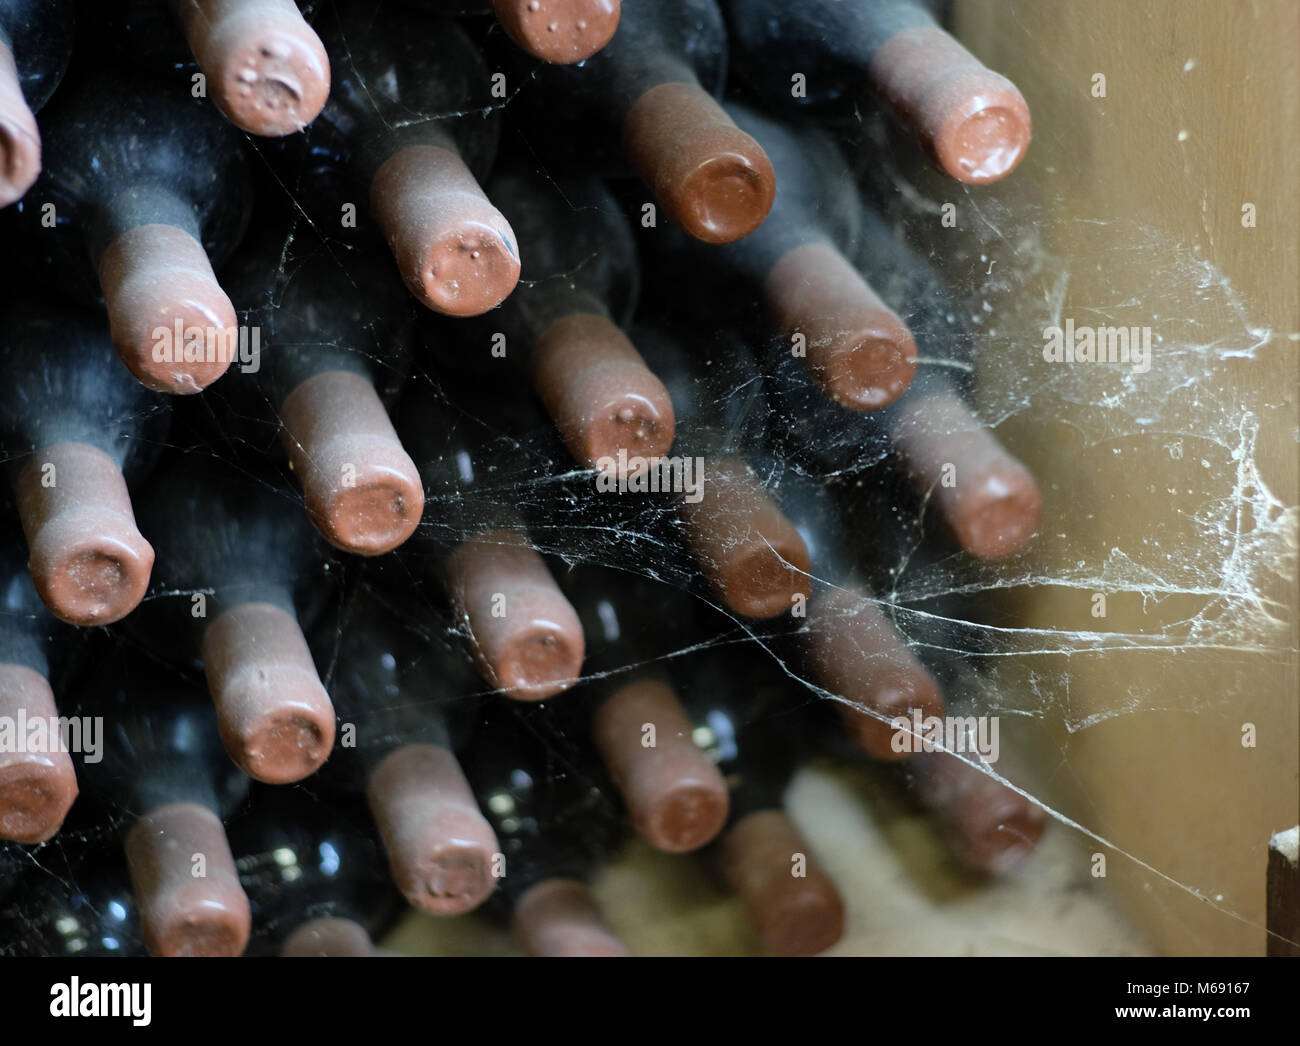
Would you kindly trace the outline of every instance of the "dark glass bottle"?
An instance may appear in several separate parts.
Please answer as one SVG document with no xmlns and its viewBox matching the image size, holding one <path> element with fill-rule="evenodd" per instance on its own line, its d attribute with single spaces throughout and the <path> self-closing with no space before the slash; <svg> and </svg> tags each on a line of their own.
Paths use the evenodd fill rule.
<svg viewBox="0 0 1300 1046">
<path fill-rule="evenodd" d="M 546 706 L 506 706 L 484 707 L 484 720 L 474 738 L 472 758 L 466 755 L 465 765 L 479 802 L 500 840 L 503 858 L 499 879 L 501 902 L 526 953 L 539 956 L 622 956 L 629 953 L 606 924 L 588 886 L 591 874 L 620 840 L 623 822 L 609 798 L 612 790 L 593 751 L 576 735 L 557 729 Z"/>
<path fill-rule="evenodd" d="M 119 366 L 101 316 L 42 303 L 11 310 L 4 319 L 0 341 L 0 419 L 0 447 L 8 460 L 17 508 L 27 537 L 32 578 L 45 604 L 63 621 L 84 626 L 108 624 L 125 616 L 140 602 L 148 584 L 155 553 L 136 527 L 128 484 L 138 482 L 154 464 L 167 433 L 171 411 L 165 398 L 140 386 Z"/>
<path fill-rule="evenodd" d="M 672 5 L 652 0 L 625 0 L 617 32 L 601 51 L 579 66 L 545 65 L 532 70 L 516 69 L 522 132 L 531 151 L 545 158 L 549 167 L 577 167 L 585 172 L 622 173 L 624 163 L 636 171 L 671 221 L 691 236 L 708 243 L 729 243 L 749 235 L 762 224 L 772 205 L 774 182 L 772 166 L 762 147 L 717 104 L 726 78 L 727 44 L 723 18 L 714 0 L 680 0 Z"/>
<path fill-rule="evenodd" d="M 367 824 L 366 812 L 360 804 L 312 796 L 302 788 L 259 788 L 254 791 L 246 812 L 229 825 L 229 835 L 242 886 L 250 900 L 253 926 L 248 955 L 341 956 L 361 957 L 375 954 L 374 942 L 406 908 L 384 872 L 382 852 Z"/>
<path fill-rule="evenodd" d="M 808 555 L 802 541 L 767 488 L 779 486 L 782 466 L 762 446 L 766 408 L 762 377 L 742 342 L 730 332 L 717 332 L 708 340 L 693 332 L 677 336 L 640 324 L 632 329 L 652 370 L 665 382 L 679 418 L 678 457 L 693 465 L 693 484 L 677 500 L 686 541 L 715 593 L 733 613 L 766 620 L 786 613 L 810 592 Z"/>
<path fill-rule="evenodd" d="M 521 284 L 499 310 L 481 319 L 470 342 L 475 351 L 506 368 L 512 360 L 527 376 L 573 457 L 587 468 L 617 469 L 619 451 L 627 458 L 666 455 L 674 439 L 673 407 L 661 383 L 650 371 L 623 330 L 636 303 L 639 280 L 635 241 L 616 201 L 597 179 L 555 179 L 536 174 L 513 173 L 495 176 L 487 188 L 515 230 L 523 262 Z"/>
<path fill-rule="evenodd" d="M 348 168 L 360 191 L 364 192 L 410 292 L 431 310 L 453 316 L 476 316 L 498 305 L 516 286 L 520 265 L 515 233 L 480 188 L 495 157 L 499 132 L 486 65 L 464 31 L 451 20 L 425 17 L 388 0 L 326 11 L 321 31 L 334 62 L 334 83 L 330 99 L 309 136 L 312 148 Z"/>
<path fill-rule="evenodd" d="M 328 776 L 348 792 L 365 794 L 387 856 L 393 880 L 411 905 L 434 915 L 459 915 L 480 905 L 496 885 L 491 871 L 498 844 L 474 797 L 455 754 L 472 732 L 475 708 L 484 689 L 465 654 L 446 629 L 396 582 L 379 583 L 377 571 L 367 571 L 350 585 L 336 627 L 317 631 L 315 648 L 331 663 L 330 690 L 342 721 L 344 742 Z"/>
<path fill-rule="evenodd" d="M 937 823 L 951 852 L 960 863 L 975 872 L 994 876 L 1006 873 L 1032 853 L 1048 824 L 1045 809 L 1024 791 L 1022 771 L 1015 752 L 1003 736 L 997 675 L 986 670 L 993 647 L 977 616 L 980 601 L 947 594 L 925 602 L 924 611 L 911 626 L 920 646 L 922 658 L 949 698 L 948 715 L 943 719 L 914 716 L 910 735 L 900 733 L 900 746 L 907 753 L 901 765 L 906 783 Z"/>
<path fill-rule="evenodd" d="M 400 409 L 398 429 L 425 482 L 426 505 L 423 531 L 403 550 L 414 571 L 443 585 L 479 670 L 489 685 L 518 700 L 543 700 L 571 687 L 581 671 L 584 646 L 578 617 L 556 584 L 546 560 L 534 548 L 519 506 L 524 490 L 537 474 L 537 462 L 504 430 L 491 424 L 492 414 L 513 411 L 518 401 L 486 383 L 477 387 L 445 371 L 436 378 L 425 372 L 409 383 Z"/>
<path fill-rule="evenodd" d="M 965 701 L 951 705 L 949 721 L 934 727 L 933 736 L 943 735 L 943 749 L 924 750 L 932 729 L 922 722 L 915 752 L 903 765 L 909 783 L 928 811 L 937 819 L 945 840 L 957 859 L 969 869 L 991 876 L 1003 875 L 1022 862 L 1035 849 L 1048 821 L 1044 808 L 1025 794 L 1014 762 L 992 748 L 983 728 L 991 717 Z M 953 681 L 948 683 L 949 693 L 960 692 Z"/>
<path fill-rule="evenodd" d="M 789 107 L 805 106 L 831 112 L 846 120 L 854 117 L 865 93 L 871 93 L 918 141 L 931 160 L 949 176 L 971 184 L 989 183 L 1009 174 L 1024 156 L 1031 136 L 1031 117 L 1023 96 L 1010 81 L 988 69 L 937 24 L 928 4 L 904 0 L 809 0 L 794 5 L 779 0 L 724 0 L 733 34 L 738 71 L 770 104 Z"/>
<path fill-rule="evenodd" d="M 75 25 L 73 0 L 0 0 L 0 125 L 6 129 L 0 139 L 0 207 L 7 206 L 22 197 L 38 177 L 41 166 L 41 138 L 34 114 L 41 110 L 63 78 L 72 53 Z"/>
<path fill-rule="evenodd" d="M 703 619 L 693 596 L 674 587 L 626 572 L 597 566 L 580 566 L 565 574 L 563 583 L 579 612 L 589 644 L 585 680 L 557 713 L 590 738 L 624 802 L 633 827 L 648 844 L 666 852 L 686 852 L 702 847 L 717 835 L 726 819 L 728 803 L 726 782 L 695 742 L 692 727 L 669 674 L 672 657 L 710 639 L 704 630 L 691 627 Z"/>
<path fill-rule="evenodd" d="M 783 808 L 783 794 L 803 754 L 801 702 L 817 700 L 791 681 L 767 652 L 746 643 L 710 646 L 673 664 L 673 674 L 697 742 L 713 761 L 730 789 L 730 812 L 714 852 L 723 880 L 741 899 L 763 952 L 789 956 L 818 954 L 838 941 L 843 931 L 843 903 L 833 883 L 819 867 L 808 845 Z"/>
<path fill-rule="evenodd" d="M 943 715 L 944 699 L 938 684 L 919 661 L 897 624 L 898 609 L 886 597 L 893 591 L 891 571 L 901 562 L 920 568 L 921 559 L 911 543 L 920 537 L 895 507 L 888 489 L 873 491 L 875 509 L 852 516 L 845 508 L 843 492 L 791 469 L 783 475 L 779 503 L 806 545 L 811 562 L 812 594 L 805 606 L 792 611 L 793 630 L 778 642 L 781 652 L 805 667 L 811 683 L 836 699 L 847 728 L 864 750 L 877 759 L 896 760 L 902 757 L 894 745 L 898 717 Z"/>
<path fill-rule="evenodd" d="M 196 680 L 162 667 L 138 653 L 105 645 L 100 660 L 78 680 L 75 712 L 100 718 L 104 725 L 102 752 L 82 759 L 87 791 L 109 816 L 128 815 L 124 844 L 134 894 L 140 911 L 142 936 L 151 955 L 241 955 L 248 941 L 251 911 L 239 880 L 223 825 L 247 795 L 248 779 L 230 763 L 222 747 L 213 708 Z"/>
<path fill-rule="evenodd" d="M 44 122 L 44 171 L 21 209 L 30 255 L 50 266 L 49 280 L 62 291 L 106 303 L 113 344 L 132 375 L 151 388 L 176 394 L 195 393 L 219 378 L 233 360 L 237 336 L 235 310 L 214 275 L 238 244 L 250 215 L 250 185 L 237 131 L 185 94 L 158 82 L 100 71 L 63 91 L 49 109 Z"/>
<path fill-rule="evenodd" d="M 300 131 L 316 117 L 326 100 L 330 85 L 330 62 L 323 45 L 292 0 L 120 0 L 92 13 L 92 24 L 111 39 L 124 60 L 158 73 L 171 69 L 178 71 L 177 85 L 193 91 L 202 83 L 200 97 L 209 97 L 232 124 L 252 134 L 278 137 Z"/>
<path fill-rule="evenodd" d="M 303 488 L 308 515 L 316 529 L 335 547 L 360 555 L 377 555 L 393 550 L 413 534 L 423 509 L 423 490 L 415 465 L 402 447 L 388 414 L 410 369 L 414 334 L 414 306 L 382 257 L 382 246 L 358 235 L 349 242 L 319 239 L 306 229 L 292 233 L 279 222 L 270 222 L 268 233 L 245 245 L 227 270 L 227 282 L 245 327 L 257 340 L 248 370 L 229 383 L 249 406 L 278 423 L 280 438 L 292 469 Z"/>
<path fill-rule="evenodd" d="M 270 783 L 287 783 L 309 776 L 326 760 L 333 745 L 336 718 L 302 633 L 321 611 L 329 588 L 329 568 L 321 544 L 302 513 L 296 496 L 250 472 L 212 458 L 177 453 L 162 463 L 139 501 L 140 520 L 154 538 L 156 553 L 152 595 L 126 625 L 142 644 L 181 665 L 202 667 L 216 708 L 221 737 L 232 759 L 252 777 Z"/>
<path fill-rule="evenodd" d="M 33 734 L 29 725 L 34 721 L 48 723 L 59 714 L 54 689 L 62 690 L 63 670 L 52 680 L 52 664 L 62 670 L 68 662 L 69 643 L 36 594 L 16 542 L 17 535 L 5 527 L 9 541 L 0 560 L 0 717 L 14 732 L 0 748 L 0 838 L 34 845 L 55 836 L 79 792 L 73 763 L 56 729 Z"/>
</svg>

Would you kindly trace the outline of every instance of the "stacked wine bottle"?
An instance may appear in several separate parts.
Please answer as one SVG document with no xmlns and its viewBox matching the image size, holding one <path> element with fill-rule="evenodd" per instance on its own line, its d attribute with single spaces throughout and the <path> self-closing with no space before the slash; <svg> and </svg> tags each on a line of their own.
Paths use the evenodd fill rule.
<svg viewBox="0 0 1300 1046">
<path fill-rule="evenodd" d="M 9 476 L 0 585 L 0 950 L 17 954 L 368 955 L 404 910 L 500 919 L 530 955 L 627 955 L 591 885 L 629 839 L 712 866 L 749 916 L 757 948 L 776 955 L 819 954 L 841 939 L 845 904 L 782 802 L 790 778 L 815 755 L 890 761 L 966 865 L 994 876 L 1034 849 L 1043 812 L 976 752 L 897 742 L 950 712 L 977 722 L 980 666 L 946 631 L 967 607 L 912 616 L 892 598 L 899 568 L 1018 556 L 1042 522 L 1036 481 L 975 415 L 979 341 L 964 304 L 853 172 L 860 112 L 876 107 L 912 136 L 916 158 L 973 187 L 1007 176 L 1027 151 L 1031 118 L 1020 92 L 945 33 L 931 4 L 892 0 L 329 0 L 300 7 L 289 0 L 0 0 L 0 187 L 10 295 L 0 322 L 0 450 Z"/>
</svg>

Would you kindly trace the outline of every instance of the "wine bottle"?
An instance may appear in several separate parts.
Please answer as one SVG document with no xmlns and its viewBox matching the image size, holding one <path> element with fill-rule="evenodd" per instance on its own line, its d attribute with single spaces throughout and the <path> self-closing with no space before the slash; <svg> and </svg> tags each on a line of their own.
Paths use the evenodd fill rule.
<svg viewBox="0 0 1300 1046">
<path fill-rule="evenodd" d="M 373 939 L 385 931 L 406 907 L 384 874 L 382 853 L 365 824 L 366 814 L 360 805 L 313 797 L 303 789 L 265 788 L 253 791 L 248 810 L 230 824 L 228 832 L 241 883 L 250 901 L 253 925 L 249 955 L 338 956 L 363 957 L 377 954 Z"/>
<path fill-rule="evenodd" d="M 884 597 L 889 569 L 900 560 L 911 563 L 906 528 L 890 514 L 891 494 L 886 488 L 856 517 L 846 511 L 844 500 L 824 484 L 789 469 L 782 481 L 782 506 L 808 547 L 814 581 L 812 597 L 793 617 L 798 627 L 781 641 L 781 647 L 806 667 L 811 682 L 837 701 L 846 726 L 863 749 L 876 759 L 897 760 L 903 757 L 895 745 L 897 720 L 944 715 L 944 698 L 938 683 L 919 661 L 893 620 L 895 610 Z"/>
<path fill-rule="evenodd" d="M 897 463 L 917 491 L 930 499 L 949 534 L 964 551 L 982 560 L 1000 560 L 1023 550 L 1042 524 L 1043 504 L 1041 493 L 1030 471 L 1006 450 L 968 405 L 973 400 L 979 339 L 966 320 L 968 313 L 930 265 L 896 236 L 887 235 L 883 218 L 869 208 L 864 215 L 878 249 L 859 263 L 899 300 L 907 293 L 918 312 L 918 337 L 928 357 L 936 359 L 890 416 L 880 418 L 892 441 Z"/>
<path fill-rule="evenodd" d="M 519 505 L 522 487 L 531 480 L 533 463 L 519 453 L 518 442 L 481 419 L 513 408 L 509 401 L 503 403 L 491 387 L 479 387 L 477 397 L 461 384 L 453 408 L 439 385 L 427 374 L 409 384 L 400 407 L 398 429 L 425 482 L 426 507 L 423 531 L 407 547 L 413 571 L 436 579 L 444 587 L 483 679 L 507 696 L 526 701 L 544 700 L 571 687 L 580 674 L 584 651 L 583 631 L 575 611 L 558 587 L 545 559 L 533 548 Z M 445 373 L 435 380 L 456 388 L 454 379 Z"/>
<path fill-rule="evenodd" d="M 530 955 L 550 957 L 616 957 L 628 955 L 627 948 L 607 925 L 589 888 L 590 875 L 621 838 L 621 819 L 608 797 L 609 783 L 590 748 L 571 735 L 555 730 L 545 706 L 516 706 L 488 709 L 473 742 L 473 757 L 464 764 L 479 801 L 501 842 L 504 861 L 499 879 L 501 899 L 522 948 Z"/>
<path fill-rule="evenodd" d="M 56 835 L 79 792 L 73 763 L 59 729 L 49 729 L 59 715 L 51 679 L 51 657 L 58 663 L 63 652 L 57 624 L 40 602 L 14 544 L 9 543 L 0 562 L 0 737 L 5 739 L 0 745 L 0 839 L 29 844 L 41 843 Z"/>
<path fill-rule="evenodd" d="M 906 325 L 850 261 L 861 246 L 870 249 L 863 236 L 861 205 L 845 160 L 829 136 L 811 126 L 785 126 L 735 104 L 725 107 L 740 128 L 752 135 L 768 153 L 777 173 L 777 191 L 770 216 L 756 232 L 738 243 L 708 253 L 668 230 L 648 238 L 668 265 L 683 265 L 714 289 L 712 296 L 718 306 L 737 293 L 737 282 L 760 291 L 770 329 L 781 336 L 774 344 L 766 367 L 773 370 L 783 355 L 795 360 L 827 398 L 854 411 L 876 411 L 898 399 L 910 384 L 917 366 L 917 347 Z"/>
<path fill-rule="evenodd" d="M 47 102 L 62 79 L 72 53 L 75 23 L 72 0 L 1 0 L 0 5 L 0 208 L 20 199 L 37 179 L 41 168 L 41 139 L 35 116 Z"/>
<path fill-rule="evenodd" d="M 45 605 L 63 621 L 83 627 L 118 621 L 136 607 L 147 589 L 155 552 L 136 526 L 128 483 L 140 480 L 155 461 L 168 432 L 170 410 L 164 398 L 133 381 L 119 366 L 101 317 L 83 311 L 45 304 L 12 309 L 5 318 L 0 346 L 0 372 L 6 377 L 0 392 L 0 445 L 9 461 L 16 504 L 27 539 L 32 580 Z"/>
<path fill-rule="evenodd" d="M 989 69 L 936 23 L 926 4 L 904 0 L 814 0 L 792 5 L 777 0 L 724 0 L 735 45 L 736 62 L 741 75 L 774 105 L 790 102 L 849 114 L 868 90 L 906 127 L 940 170 L 963 183 L 986 184 L 1006 176 L 1023 160 L 1032 132 L 1031 114 L 1022 95 L 1011 81 Z"/>
<path fill-rule="evenodd" d="M 218 379 L 234 359 L 238 333 L 234 309 L 214 275 L 243 236 L 250 208 L 250 184 L 237 133 L 219 118 L 177 90 L 145 79 L 120 77 L 101 71 L 62 93 L 50 107 L 44 126 L 45 166 L 40 180 L 23 206 L 31 252 L 52 267 L 55 285 L 106 304 L 113 343 L 125 366 L 146 387 L 175 394 L 195 393 Z"/>
<path fill-rule="evenodd" d="M 230 763 L 221 747 L 213 710 L 196 681 L 122 649 L 108 649 L 78 684 L 77 712 L 101 716 L 105 726 L 102 761 L 83 763 L 88 791 L 107 809 L 129 813 L 124 847 L 146 947 L 155 956 L 233 956 L 243 953 L 250 933 L 251 908 L 240 884 L 223 825 L 245 798 L 249 780 Z"/>
<path fill-rule="evenodd" d="M 233 381 L 253 408 L 272 415 L 280 423 L 280 437 L 291 466 L 303 489 L 309 519 L 326 540 L 344 551 L 371 557 L 393 550 L 413 534 L 423 510 L 423 488 L 414 464 L 403 448 L 387 413 L 410 369 L 414 319 L 407 296 L 369 240 L 357 237 L 355 242 L 318 241 L 309 233 L 293 235 L 278 222 L 271 222 L 267 234 L 244 246 L 226 274 L 244 329 L 258 332 L 257 365 Z"/>
<path fill-rule="evenodd" d="M 582 721 L 577 728 L 588 733 L 626 806 L 631 825 L 650 846 L 675 854 L 699 849 L 714 838 L 726 822 L 728 803 L 727 783 L 695 741 L 694 723 L 678 696 L 667 666 L 669 659 L 707 638 L 689 627 L 701 617 L 692 597 L 669 585 L 608 568 L 584 565 L 565 575 L 565 587 L 578 610 L 588 642 L 587 680 L 575 691 L 562 712 Z"/>
<path fill-rule="evenodd" d="M 393 880 L 411 905 L 434 915 L 456 915 L 475 909 L 494 889 L 493 862 L 499 845 L 479 808 L 455 754 L 471 731 L 477 695 L 484 691 L 463 651 L 447 636 L 429 628 L 427 615 L 391 582 L 381 589 L 374 587 L 375 571 L 369 571 L 350 587 L 337 629 L 319 630 L 316 647 L 335 663 L 329 686 L 343 722 L 350 724 L 351 738 L 329 776 L 343 779 L 349 791 L 364 792 L 386 852 Z"/>
<path fill-rule="evenodd" d="M 621 328 L 630 320 L 637 295 L 638 275 L 636 249 L 629 227 L 610 193 L 594 178 L 552 180 L 535 173 L 496 175 L 487 187 L 517 234 L 523 264 L 521 284 L 499 310 L 479 321 L 477 339 L 485 351 L 496 334 L 504 335 L 503 353 L 522 367 L 573 457 L 586 467 L 619 471 L 618 461 L 666 455 L 674 438 L 674 414 L 668 395 Z"/>
<path fill-rule="evenodd" d="M 864 235 L 857 263 L 889 304 L 907 316 L 923 359 L 912 385 L 900 400 L 880 412 L 862 415 L 841 409 L 815 394 L 792 361 L 779 359 L 767 382 L 774 407 L 770 419 L 786 453 L 803 468 L 819 475 L 857 473 L 865 482 L 879 484 L 882 464 L 909 475 L 916 504 L 923 496 L 935 509 L 950 534 L 966 552 L 986 560 L 1003 558 L 1024 548 L 1041 523 L 1043 499 L 1030 472 L 1005 450 L 967 405 L 973 396 L 978 338 L 966 318 L 967 308 L 926 260 L 907 245 L 876 210 L 865 206 L 862 212 Z"/>
<path fill-rule="evenodd" d="M 1003 875 L 1022 862 L 1036 847 L 1048 820 L 1041 806 L 1024 794 L 1017 782 L 1018 774 L 1000 761 L 995 764 L 981 754 L 977 718 L 973 709 L 959 704 L 952 709 L 958 747 L 914 754 L 904 763 L 910 781 L 924 805 L 939 819 L 946 841 L 963 864 L 972 869 L 991 876 Z"/>
<path fill-rule="evenodd" d="M 233 124 L 250 133 L 267 136 L 281 136 L 300 131 L 315 119 L 325 103 L 330 87 L 330 62 L 321 41 L 299 12 L 294 0 L 167 0 L 205 77 L 214 103 Z"/>
<path fill-rule="evenodd" d="M 95 30 L 104 33 L 125 61 L 158 73 L 170 68 L 188 75 L 176 79 L 192 90 L 202 85 L 199 97 L 209 97 L 229 121 L 250 134 L 278 137 L 301 131 L 322 109 L 330 88 L 330 65 L 324 46 L 292 0 L 120 0 L 90 14 Z"/>
<path fill-rule="evenodd" d="M 504 300 L 518 281 L 520 265 L 515 234 L 481 188 L 495 155 L 499 132 L 485 63 L 462 29 L 449 20 L 425 17 L 383 2 L 332 10 L 322 24 L 323 35 L 335 64 L 333 93 L 310 135 L 311 145 L 346 165 L 363 191 L 391 249 L 405 283 L 415 297 L 433 311 L 459 317 L 483 314 Z"/>
<path fill-rule="evenodd" d="M 783 793 L 798 764 L 802 746 L 800 691 L 774 664 L 769 653 L 756 651 L 747 644 L 713 645 L 674 664 L 674 675 L 700 744 L 713 760 L 731 789 L 728 822 L 717 842 L 714 854 L 724 881 L 743 904 L 762 950 L 771 955 L 797 956 L 818 954 L 838 942 L 843 930 L 843 903 L 835 886 L 816 861 L 808 844 L 783 808 Z"/>
<path fill-rule="evenodd" d="M 925 602 L 926 613 L 918 617 L 913 627 L 925 663 L 949 698 L 949 714 L 942 720 L 913 716 L 913 728 L 904 748 L 911 754 L 901 764 L 908 783 L 925 808 L 937 819 L 949 847 L 960 863 L 979 873 L 997 876 L 1018 865 L 1034 850 L 1047 825 L 1046 811 L 1018 784 L 1022 776 L 1015 753 L 1003 744 L 995 696 L 999 683 L 980 669 L 992 647 L 978 626 L 971 627 L 971 606 L 958 596 L 950 594 Z"/>
<path fill-rule="evenodd" d="M 300 620 L 310 627 L 328 591 L 320 545 L 290 493 L 221 461 L 179 454 L 162 463 L 140 502 L 140 517 L 155 540 L 157 554 L 151 599 L 126 624 L 142 644 L 186 666 L 200 661 L 216 710 L 220 736 L 232 758 L 251 778 L 280 785 L 310 776 L 328 757 L 335 737 L 335 714 L 311 658 Z"/>
<path fill-rule="evenodd" d="M 674 336 L 642 324 L 632 330 L 654 372 L 665 382 L 680 420 L 679 457 L 700 466 L 692 488 L 677 500 L 686 540 L 715 593 L 732 612 L 754 618 L 768 619 L 780 616 L 809 596 L 811 589 L 807 548 L 766 487 L 780 483 L 781 466 L 761 447 L 765 409 L 762 377 L 742 343 L 724 333 L 708 343 L 694 333 Z"/>
<path fill-rule="evenodd" d="M 963 868 L 985 876 L 999 876 L 1016 867 L 1032 853 L 1046 828 L 1045 810 L 1025 791 L 1017 759 L 1002 742 L 997 712 L 986 700 L 996 686 L 971 663 L 970 637 L 941 616 L 955 611 L 936 607 L 913 626 L 923 647 L 919 657 L 943 688 L 946 716 L 927 718 L 920 710 L 897 721 L 893 737 L 902 758 L 890 764 L 891 777 L 881 778 L 881 783 L 897 782 L 934 822 L 945 846 Z M 858 745 L 846 745 L 841 723 L 825 722 L 821 746 L 850 762 L 862 756 Z M 944 627 L 932 627 L 937 618 Z"/>
<path fill-rule="evenodd" d="M 492 13 L 503 30 L 518 47 L 541 61 L 562 64 L 580 63 L 593 56 L 609 42 L 619 24 L 621 0 L 406 0 L 411 4 L 428 8 L 444 15 L 473 16 Z"/>
<path fill-rule="evenodd" d="M 579 167 L 586 172 L 620 173 L 624 164 L 635 170 L 673 223 L 699 241 L 716 244 L 742 239 L 761 225 L 771 209 L 775 184 L 772 165 L 760 144 L 738 127 L 718 103 L 725 80 L 727 51 L 725 26 L 715 0 L 680 0 L 672 5 L 651 0 L 625 0 L 616 33 L 603 49 L 579 66 L 549 65 L 517 72 L 522 131 L 531 150 L 560 166 Z"/>
</svg>

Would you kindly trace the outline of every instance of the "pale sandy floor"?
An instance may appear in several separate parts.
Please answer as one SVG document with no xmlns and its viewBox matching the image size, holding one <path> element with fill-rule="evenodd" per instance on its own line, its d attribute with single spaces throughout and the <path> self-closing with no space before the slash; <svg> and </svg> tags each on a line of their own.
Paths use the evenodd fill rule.
<svg viewBox="0 0 1300 1046">
<path fill-rule="evenodd" d="M 867 771 L 821 766 L 801 771 L 787 796 L 788 807 L 847 902 L 845 937 L 827 955 L 1151 955 L 1149 946 L 1089 874 L 1088 859 L 1068 830 L 1053 822 L 1034 854 L 1006 879 L 990 883 L 973 880 L 951 864 L 932 824 L 879 785 Z M 610 922 L 635 954 L 736 956 L 757 953 L 741 910 L 716 883 L 703 859 L 659 854 L 638 842 L 630 842 L 594 884 Z M 517 955 L 508 932 L 475 915 L 441 920 L 413 913 L 384 942 L 389 949 L 411 955 Z"/>
</svg>

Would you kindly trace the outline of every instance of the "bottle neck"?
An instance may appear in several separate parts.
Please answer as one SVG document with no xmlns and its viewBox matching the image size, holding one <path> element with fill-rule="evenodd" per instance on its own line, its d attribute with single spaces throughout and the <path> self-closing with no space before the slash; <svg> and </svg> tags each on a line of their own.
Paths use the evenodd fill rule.
<svg viewBox="0 0 1300 1046">
<path fill-rule="evenodd" d="M 234 766 L 217 737 L 215 722 L 206 722 L 207 717 L 194 716 L 183 720 L 177 720 L 173 729 L 164 731 L 154 730 L 149 734 L 150 747 L 138 746 L 135 753 L 139 761 L 132 770 L 130 809 L 140 817 L 173 803 L 194 803 L 207 809 L 223 820 L 232 814 L 247 793 L 248 779 Z M 178 747 L 171 743 L 174 737 L 188 738 L 196 744 L 192 747 Z"/>
<path fill-rule="evenodd" d="M 24 564 L 15 563 L 7 572 L 7 576 L 0 582 L 0 665 L 16 665 L 28 668 L 48 678 L 50 670 L 47 652 L 55 623 L 40 601 L 32 585 L 28 571 Z"/>
<path fill-rule="evenodd" d="M 155 183 L 143 183 L 133 185 L 113 196 L 98 209 L 90 226 L 88 246 L 93 264 L 97 268 L 103 254 L 112 243 L 129 230 L 146 225 L 162 224 L 178 228 L 198 242 L 202 243 L 202 234 L 197 210 L 193 203 L 162 185 Z"/>
<path fill-rule="evenodd" d="M 772 656 L 754 653 L 746 643 L 743 648 L 710 647 L 675 664 L 674 674 L 680 699 L 694 725 L 693 741 L 719 769 L 731 793 L 729 824 L 758 809 L 779 808 L 785 788 L 794 772 L 801 732 L 797 707 L 787 690 L 792 684 L 780 682 L 767 665 L 752 663 L 750 658 Z"/>
</svg>

